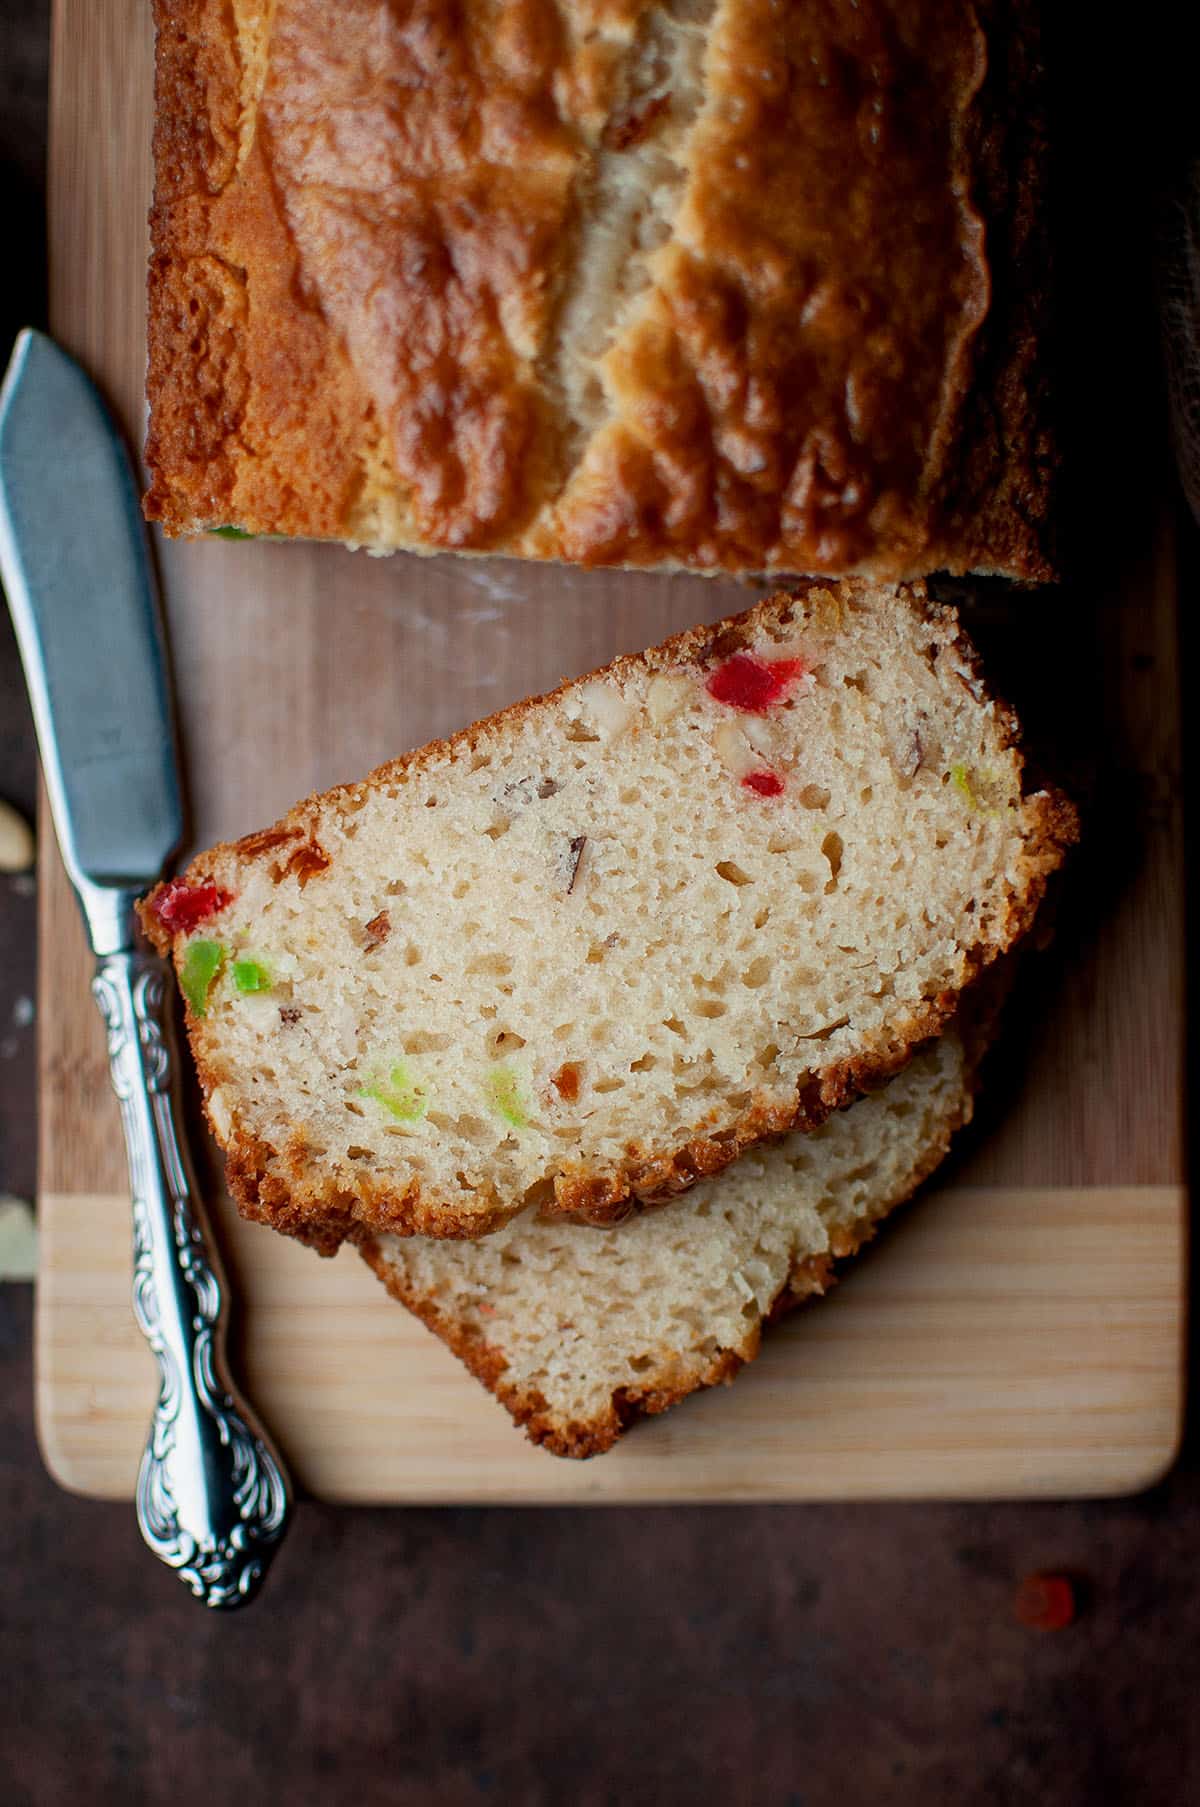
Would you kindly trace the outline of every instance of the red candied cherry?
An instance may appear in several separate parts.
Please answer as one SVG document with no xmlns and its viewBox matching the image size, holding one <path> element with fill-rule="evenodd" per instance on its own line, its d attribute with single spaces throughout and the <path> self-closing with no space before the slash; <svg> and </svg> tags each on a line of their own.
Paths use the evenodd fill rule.
<svg viewBox="0 0 1200 1807">
<path fill-rule="evenodd" d="M 189 933 L 202 923 L 228 906 L 233 900 L 232 894 L 210 881 L 194 885 L 182 879 L 173 879 L 163 886 L 153 904 L 154 911 L 165 928 L 174 933 Z"/>
<path fill-rule="evenodd" d="M 765 769 L 748 772 L 740 780 L 742 786 L 757 795 L 766 798 L 781 795 L 785 788 L 783 779 L 773 771 Z"/>
<path fill-rule="evenodd" d="M 762 714 L 783 698 L 787 692 L 805 673 L 805 663 L 799 659 L 782 659 L 768 662 L 746 653 L 737 653 L 711 672 L 706 682 L 707 692 L 718 702 L 747 713 Z"/>
</svg>

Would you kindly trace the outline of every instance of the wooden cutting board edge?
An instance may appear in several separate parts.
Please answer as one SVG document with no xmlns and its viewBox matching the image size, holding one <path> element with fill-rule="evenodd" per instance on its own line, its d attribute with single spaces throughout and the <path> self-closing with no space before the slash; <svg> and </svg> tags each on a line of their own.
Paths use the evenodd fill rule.
<svg viewBox="0 0 1200 1807">
<path fill-rule="evenodd" d="M 1107 1496 L 1141 1491 L 1171 1468 L 1182 1434 L 1186 1194 L 1182 1187 L 1053 1188 L 959 1187 L 936 1192 L 889 1227 L 878 1256 L 861 1262 L 829 1300 L 778 1327 L 730 1394 L 720 1388 L 633 1432 L 612 1455 L 584 1464 L 560 1461 L 515 1435 L 505 1413 L 421 1325 L 397 1309 L 350 1250 L 330 1266 L 223 1211 L 224 1236 L 253 1278 L 243 1317 L 242 1368 L 307 1494 L 348 1503 L 563 1504 L 688 1501 Z M 37 1326 L 39 1440 L 48 1469 L 63 1486 L 87 1497 L 130 1498 L 155 1392 L 154 1366 L 129 1314 L 128 1200 L 119 1195 L 64 1195 L 43 1200 L 46 1244 Z M 270 1249 L 271 1261 L 254 1269 L 254 1248 Z"/>
</svg>

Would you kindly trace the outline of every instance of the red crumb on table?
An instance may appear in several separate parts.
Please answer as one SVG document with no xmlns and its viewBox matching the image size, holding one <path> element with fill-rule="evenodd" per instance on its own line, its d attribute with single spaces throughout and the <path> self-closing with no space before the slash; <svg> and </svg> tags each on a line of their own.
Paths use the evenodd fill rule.
<svg viewBox="0 0 1200 1807">
<path fill-rule="evenodd" d="M 740 780 L 743 787 L 762 797 L 774 797 L 783 793 L 785 787 L 783 779 L 773 771 L 764 769 L 745 774 Z"/>
<path fill-rule="evenodd" d="M 706 689 L 714 700 L 746 713 L 761 714 L 784 698 L 787 692 L 805 673 L 805 663 L 799 659 L 786 659 L 768 662 L 739 652 L 716 668 L 707 678 Z"/>
<path fill-rule="evenodd" d="M 1074 1590 L 1070 1579 L 1064 1575 L 1039 1573 L 1030 1576 L 1021 1582 L 1016 1594 L 1014 1608 L 1017 1621 L 1027 1628 L 1042 1631 L 1054 1631 L 1064 1629 L 1074 1621 L 1076 1610 Z"/>
<path fill-rule="evenodd" d="M 193 885 L 182 879 L 173 879 L 163 886 L 154 901 L 153 908 L 163 926 L 174 933 L 188 933 L 210 917 L 227 907 L 233 900 L 232 894 L 211 882 Z"/>
</svg>

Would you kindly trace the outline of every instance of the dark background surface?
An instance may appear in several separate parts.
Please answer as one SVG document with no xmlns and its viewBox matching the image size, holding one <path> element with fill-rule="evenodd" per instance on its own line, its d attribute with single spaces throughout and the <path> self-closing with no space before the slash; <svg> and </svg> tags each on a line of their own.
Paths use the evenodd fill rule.
<svg viewBox="0 0 1200 1807">
<path fill-rule="evenodd" d="M 141 1548 L 131 1508 L 83 1502 L 60 1493 L 42 1471 L 32 1431 L 31 1287 L 7 1284 L 0 1299 L 0 1803 L 179 1803 L 272 1797 L 289 1803 L 642 1802 L 993 1804 L 1185 1803 L 1200 1798 L 1200 1486 L 1192 1447 L 1165 1483 L 1137 1500 L 1088 1504 L 587 1510 L 346 1510 L 305 1504 L 261 1601 L 242 1617 L 207 1616 Z M 0 172 L 10 253 L 0 294 L 0 358 L 20 323 L 45 321 L 43 216 L 48 0 L 0 0 Z M 34 997 L 34 901 L 31 883 L 0 876 L 0 1190 L 33 1195 L 34 1029 L 20 1000 Z M 0 616 L 0 796 L 32 810 L 36 759 L 7 615 Z M 1074 1575 L 1080 1616 L 1069 1630 L 1037 1634 L 1016 1623 L 1012 1597 L 1021 1576 L 1049 1567 Z M 1088 222 L 1100 278 L 1146 292 L 1146 242 L 1116 244 L 1102 231 L 1111 196 L 1096 194 Z M 1122 92 L 1111 95 L 1128 182 L 1144 181 L 1171 105 L 1156 89 L 1157 135 L 1133 132 Z M 1161 443 L 1161 406 L 1151 378 L 1142 399 L 1151 444 Z M 1096 332 L 1107 381 L 1132 353 Z M 1196 566 L 1192 543 L 1185 547 L 1184 637 Z"/>
</svg>

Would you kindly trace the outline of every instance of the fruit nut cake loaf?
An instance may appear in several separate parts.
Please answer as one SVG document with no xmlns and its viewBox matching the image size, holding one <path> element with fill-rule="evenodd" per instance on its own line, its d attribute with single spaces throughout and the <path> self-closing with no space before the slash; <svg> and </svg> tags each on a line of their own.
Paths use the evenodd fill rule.
<svg viewBox="0 0 1200 1807">
<path fill-rule="evenodd" d="M 1039 191 L 1046 158 L 1037 8 L 1028 0 L 947 6 L 938 0 L 666 0 L 157 0 L 156 178 L 149 294 L 149 515 L 177 535 L 209 529 L 328 539 L 387 549 L 490 551 L 588 564 L 903 578 L 942 569 L 1041 579 L 1050 574 L 1049 492 L 1054 456 L 1046 405 L 1047 236 Z"/>
</svg>

